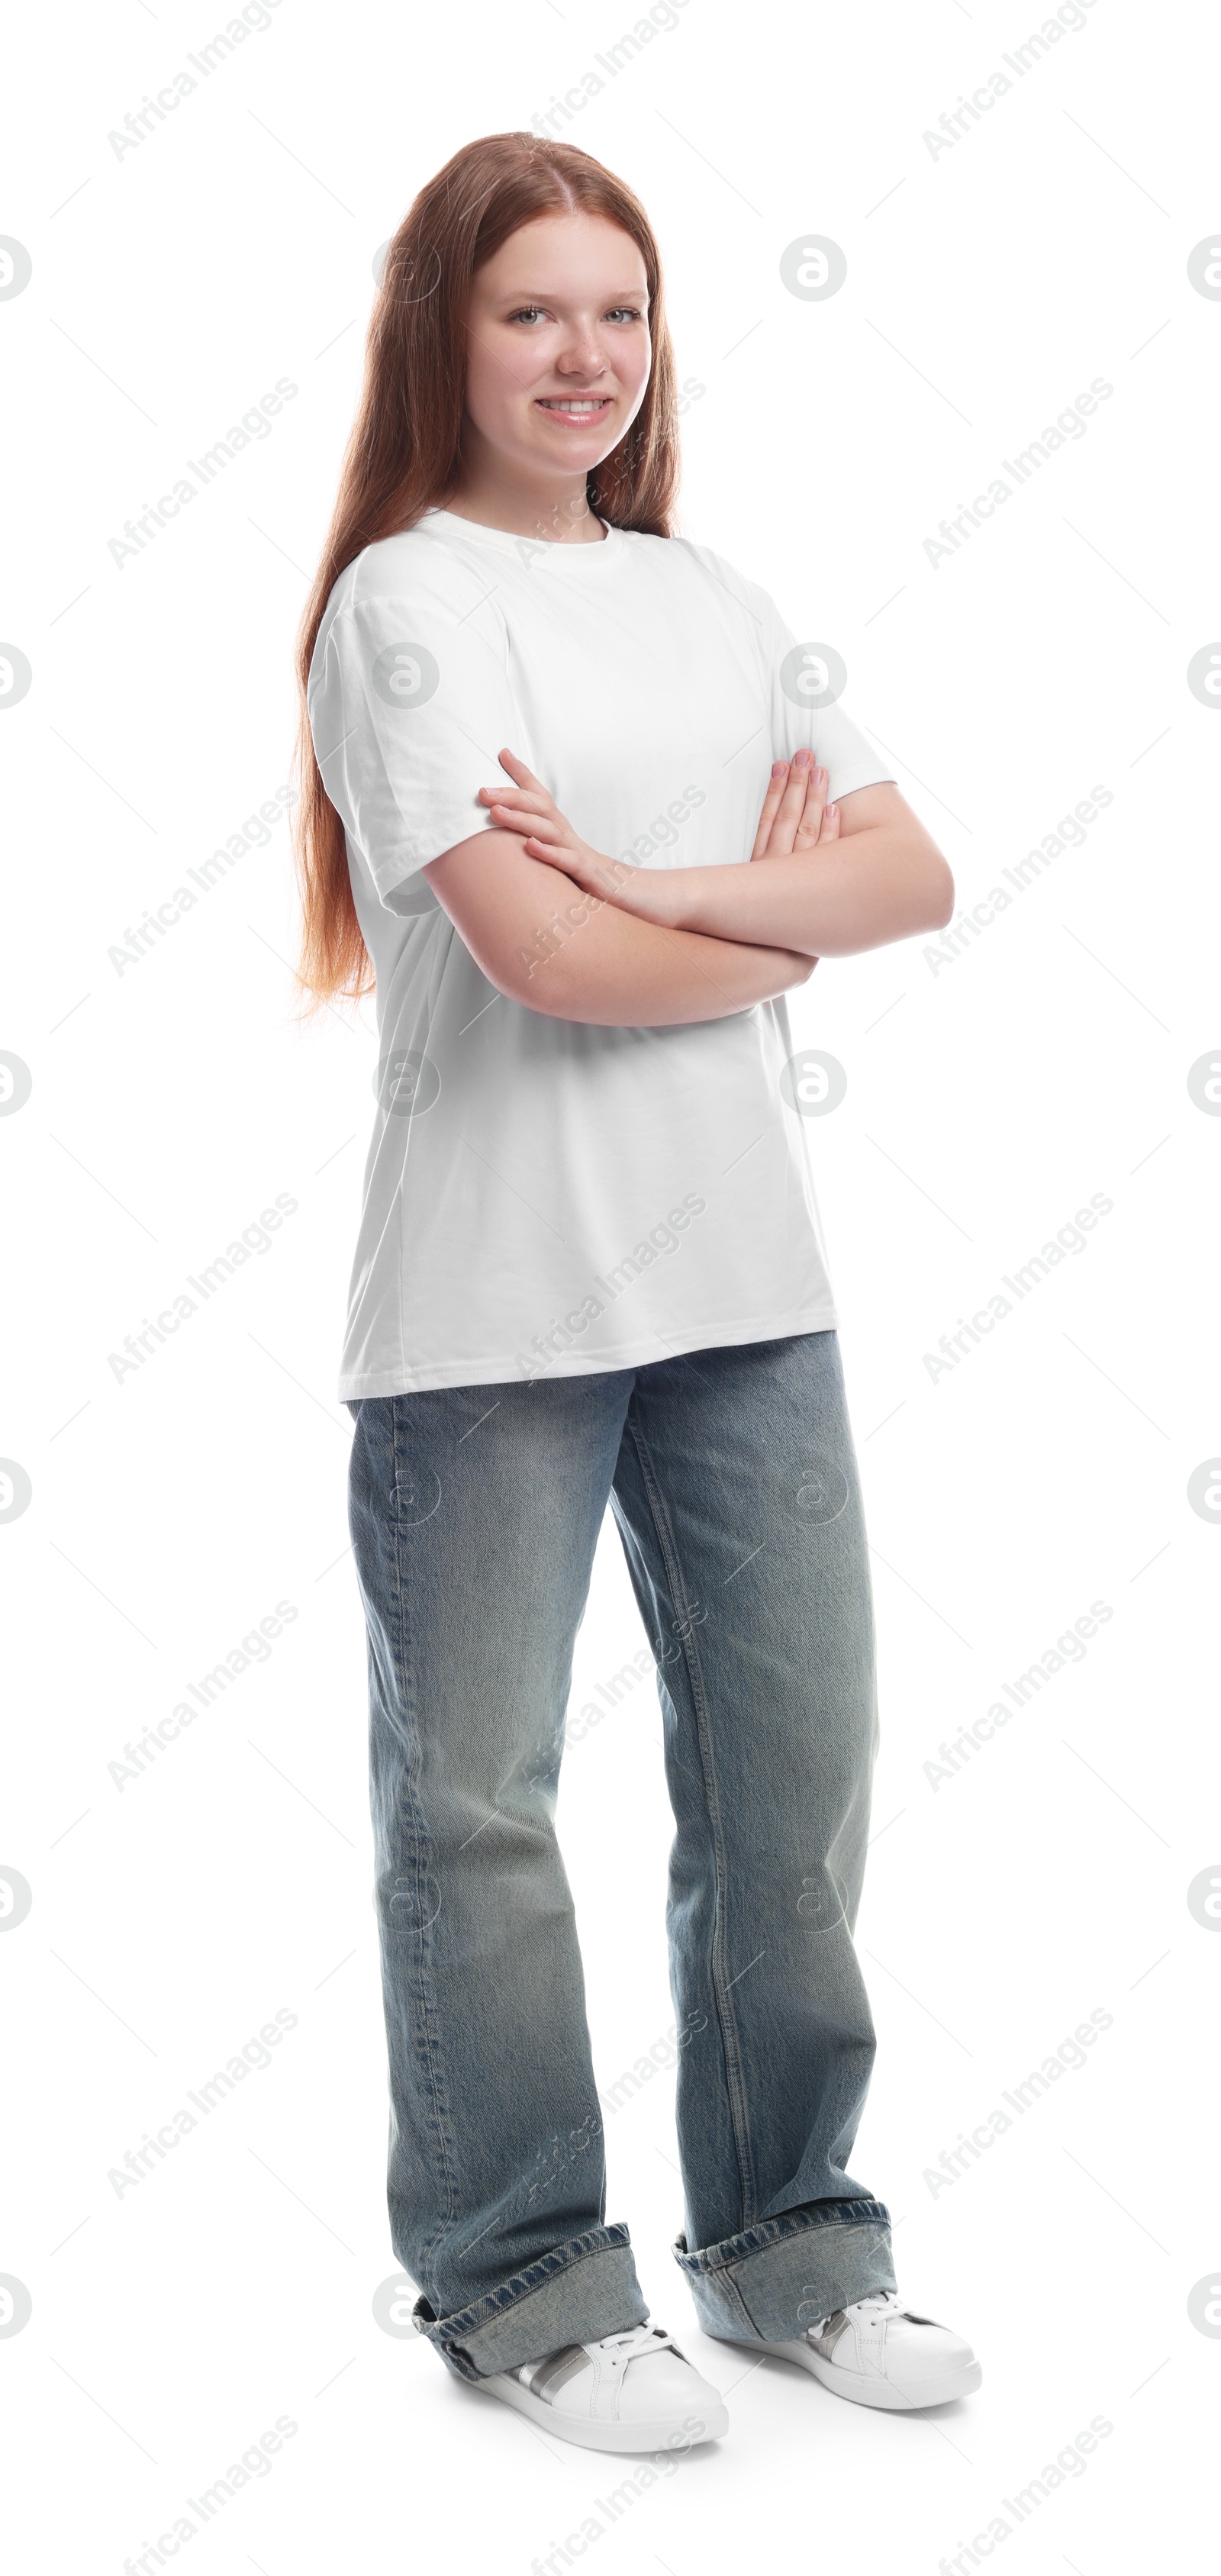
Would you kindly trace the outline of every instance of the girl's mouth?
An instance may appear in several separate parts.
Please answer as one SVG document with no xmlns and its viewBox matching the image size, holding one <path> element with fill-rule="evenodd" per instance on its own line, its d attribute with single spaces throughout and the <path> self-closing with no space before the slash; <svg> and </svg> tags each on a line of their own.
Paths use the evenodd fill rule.
<svg viewBox="0 0 1221 2576">
<path fill-rule="evenodd" d="M 585 425 L 601 417 L 610 404 L 611 397 L 590 396 L 573 398 L 536 398 L 536 406 L 549 416 L 570 425 Z"/>
</svg>

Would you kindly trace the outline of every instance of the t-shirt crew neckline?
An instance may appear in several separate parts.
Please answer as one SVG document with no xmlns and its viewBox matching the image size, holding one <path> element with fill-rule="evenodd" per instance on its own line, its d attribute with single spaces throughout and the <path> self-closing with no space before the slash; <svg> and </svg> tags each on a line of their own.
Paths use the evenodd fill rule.
<svg viewBox="0 0 1221 2576">
<path fill-rule="evenodd" d="M 603 558 L 620 552 L 624 543 L 625 532 L 604 521 L 605 535 L 601 541 L 576 543 L 570 540 L 546 540 L 499 529 L 439 507 L 425 513 L 418 525 L 426 531 L 438 522 L 462 536 L 499 551 L 510 551 L 520 556 L 523 547 L 537 547 L 546 551 L 553 559 L 584 558 Z"/>
</svg>

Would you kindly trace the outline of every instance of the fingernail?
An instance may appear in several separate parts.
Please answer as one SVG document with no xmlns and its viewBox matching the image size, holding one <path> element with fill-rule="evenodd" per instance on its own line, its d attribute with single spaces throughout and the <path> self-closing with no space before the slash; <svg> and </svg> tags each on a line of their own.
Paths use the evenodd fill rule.
<svg viewBox="0 0 1221 2576">
<path fill-rule="evenodd" d="M 804 766 L 809 764 L 811 756 L 810 752 L 804 748 L 798 750 L 794 756 L 794 765 Z"/>
<path fill-rule="evenodd" d="M 773 779 L 784 775 L 786 770 L 787 765 L 784 761 L 778 760 L 773 762 L 771 772 Z"/>
</svg>

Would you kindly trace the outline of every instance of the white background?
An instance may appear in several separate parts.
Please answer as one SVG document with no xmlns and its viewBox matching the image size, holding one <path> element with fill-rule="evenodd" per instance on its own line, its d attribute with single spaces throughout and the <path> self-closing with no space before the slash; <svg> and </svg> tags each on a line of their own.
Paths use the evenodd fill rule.
<svg viewBox="0 0 1221 2576">
<path fill-rule="evenodd" d="M 31 283 L 1 308 L 14 536 L 0 625 L 34 675 L 0 720 L 13 829 L 2 1045 L 30 1067 L 31 1098 L 0 1124 L 9 1213 L 3 1453 L 27 1470 L 33 1499 L 0 1530 L 15 1656 L 2 1862 L 30 1883 L 31 1911 L 2 1941 L 9 2083 L 0 2270 L 27 2286 L 33 2313 L 0 2347 L 22 2566 L 120 2573 L 283 2414 L 299 2428 L 190 2544 L 195 2573 L 446 2563 L 523 2573 L 592 2517 L 598 2568 L 733 2569 L 762 2557 L 933 2572 L 1000 2515 L 1006 2567 L 1104 2576 L 1183 2548 L 1221 2345 L 1189 2321 L 1188 2295 L 1221 2259 L 1209 2150 L 1210 1998 L 1221 1950 L 1185 1900 L 1221 1843 L 1204 1782 L 1213 1667 L 1200 1610 L 1220 1541 L 1186 1493 L 1216 1442 L 1214 1172 L 1221 1126 L 1189 1097 L 1187 1070 L 1218 1043 L 1212 802 L 1221 716 L 1188 690 L 1188 660 L 1221 633 L 1214 498 L 1219 303 L 1191 287 L 1187 256 L 1215 223 L 1216 30 L 1204 11 L 1096 4 L 957 144 L 933 156 L 922 136 L 1042 21 L 1014 0 L 877 0 L 853 10 L 699 0 L 559 130 L 637 188 L 660 235 L 686 411 L 681 527 L 770 588 L 797 635 L 833 642 L 848 665 L 847 708 L 883 744 L 973 905 L 1098 782 L 1113 804 L 954 964 L 934 974 L 919 941 L 820 969 L 792 1005 L 798 1038 L 844 1064 L 848 1096 L 811 1133 L 873 1545 L 884 1715 L 873 1854 L 858 1931 L 881 2047 L 852 2169 L 891 2206 L 907 2298 L 969 2334 L 985 2363 L 980 2395 L 929 2418 L 879 2416 L 699 2337 L 666 2247 L 681 2221 L 666 2068 L 608 2118 L 609 2215 L 630 2221 L 646 2296 L 731 2399 L 732 2437 L 605 2510 L 628 2469 L 545 2441 L 374 2321 L 373 2294 L 395 2271 L 384 2206 L 385 2074 L 366 1791 L 364 1642 L 344 1516 L 349 1420 L 333 1395 L 377 1053 L 370 1014 L 293 1019 L 294 910 L 284 825 L 126 973 L 107 952 L 289 776 L 292 641 L 358 388 L 374 257 L 422 182 L 465 140 L 526 124 L 634 23 L 597 0 L 441 12 L 293 0 L 122 158 L 106 138 L 226 22 L 192 0 L 130 5 L 21 16 L 10 30 L 7 231 L 30 249 Z M 650 1680 L 569 1749 L 559 1819 L 582 1926 L 598 2081 L 610 2086 L 671 2028 L 662 1914 L 669 1827 Z M 300 388 L 271 430 L 120 570 L 106 542 L 283 376 Z M 121 1384 L 107 1358 L 281 1191 L 300 1203 L 273 1243 Z M 272 2061 L 120 2198 L 107 2174 L 281 2007 L 298 2017 Z M 299 1613 L 264 1661 L 122 1789 L 107 1768 L 282 1598 Z M 923 1358 L 1096 1192 L 1114 1201 L 1097 1231 L 951 1372 L 932 1380 Z M 997 516 L 933 569 L 922 542 L 1099 375 L 1114 392 Z M 935 1785 L 923 1767 L 1098 1598 L 1114 1616 L 1008 1727 Z M 1095 2008 L 1114 2016 L 1089 2058 L 943 2189 L 927 2173 Z M 574 1708 L 638 1650 L 642 1635 L 609 1523 L 579 1644 Z M 824 304 L 788 293 L 778 263 L 805 227 L 844 246 L 847 284 Z M 1002 2506 L 1099 2415 L 1114 2429 L 1021 2518 Z"/>
</svg>

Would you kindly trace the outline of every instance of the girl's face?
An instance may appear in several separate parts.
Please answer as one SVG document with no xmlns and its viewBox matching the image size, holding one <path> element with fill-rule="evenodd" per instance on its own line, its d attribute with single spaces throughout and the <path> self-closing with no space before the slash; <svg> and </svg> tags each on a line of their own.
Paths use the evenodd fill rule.
<svg viewBox="0 0 1221 2576">
<path fill-rule="evenodd" d="M 644 259 L 631 237 L 609 220 L 583 213 L 542 217 L 517 229 L 473 277 L 468 317 L 465 451 L 469 464 L 518 475 L 526 485 L 555 491 L 557 477 L 583 493 L 585 476 L 618 444 L 638 411 L 647 386 L 651 355 Z"/>
</svg>

